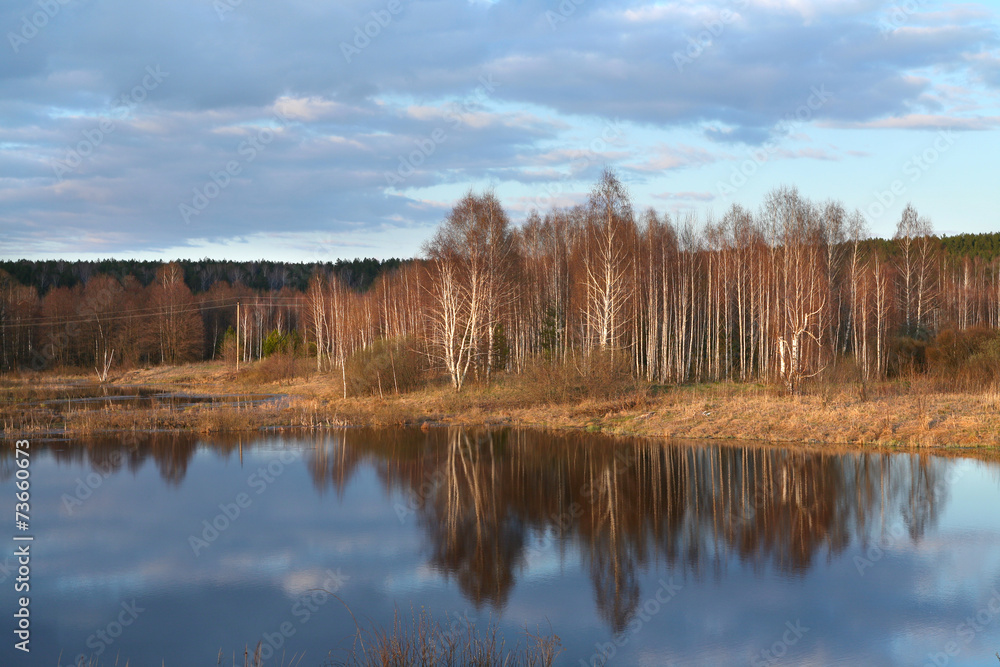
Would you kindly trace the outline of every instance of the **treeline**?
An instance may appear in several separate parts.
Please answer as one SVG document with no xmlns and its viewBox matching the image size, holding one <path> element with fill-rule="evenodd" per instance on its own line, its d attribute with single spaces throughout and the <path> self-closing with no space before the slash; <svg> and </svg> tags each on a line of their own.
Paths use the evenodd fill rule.
<svg viewBox="0 0 1000 667">
<path fill-rule="evenodd" d="M 318 272 L 332 273 L 352 288 L 359 291 L 367 290 L 381 273 L 398 268 L 406 260 L 366 258 L 331 262 L 293 263 L 289 262 L 208 260 L 176 260 L 183 273 L 185 284 L 196 294 L 209 290 L 216 283 L 225 282 L 263 291 L 289 289 L 304 291 L 311 277 Z M 0 270 L 24 286 L 34 287 L 39 295 L 44 296 L 51 288 L 83 286 L 95 275 L 111 276 L 121 282 L 129 275 L 145 287 L 153 282 L 162 263 L 154 261 L 108 259 L 98 261 L 32 260 L 16 260 L 0 261 Z"/>
<path fill-rule="evenodd" d="M 971 234 L 960 234 L 941 238 L 942 247 L 945 253 L 958 257 L 977 257 L 989 261 L 1000 256 L 1000 231 L 991 233 Z"/>
<path fill-rule="evenodd" d="M 214 358 L 260 359 L 274 353 L 312 357 L 316 371 L 336 371 L 345 393 L 400 390 L 433 377 L 446 377 L 457 390 L 471 379 L 487 382 L 497 373 L 518 373 L 550 364 L 587 373 L 623 373 L 659 384 L 722 380 L 780 382 L 792 393 L 809 377 L 835 370 L 865 382 L 923 369 L 930 363 L 953 370 L 962 364 L 990 383 L 1000 372 L 1000 256 L 996 252 L 1000 234 L 937 238 L 930 223 L 907 205 L 892 240 L 869 239 L 864 216 L 834 201 L 812 202 L 788 187 L 771 191 L 755 212 L 735 204 L 720 217 L 673 219 L 652 209 L 636 213 L 624 185 L 608 170 L 582 206 L 531 213 L 524 225 L 514 227 L 494 193 L 467 194 L 454 208 L 424 249 L 424 258 L 381 269 L 364 291 L 330 266 L 314 266 L 305 287 L 258 288 L 238 280 L 216 280 L 203 290 L 193 290 L 181 262 L 157 267 L 152 282 L 98 273 L 85 282 L 44 291 L 8 276 L 0 282 L 4 369 L 58 365 L 119 366 Z"/>
</svg>

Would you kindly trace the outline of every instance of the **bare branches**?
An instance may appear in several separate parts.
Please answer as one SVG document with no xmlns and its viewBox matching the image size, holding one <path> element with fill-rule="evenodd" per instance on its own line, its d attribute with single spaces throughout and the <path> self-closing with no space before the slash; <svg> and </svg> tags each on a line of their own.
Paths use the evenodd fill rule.
<svg viewBox="0 0 1000 667">
<path fill-rule="evenodd" d="M 431 348 L 435 356 L 443 365 L 456 391 L 461 389 L 474 362 L 481 365 L 484 376 L 488 380 L 493 369 L 498 328 L 515 294 L 512 278 L 516 261 L 515 239 L 510 229 L 509 221 L 494 193 L 490 192 L 477 196 L 470 192 L 457 205 L 425 249 L 430 261 L 428 265 L 428 291 L 432 305 L 430 313 Z"/>
<path fill-rule="evenodd" d="M 514 230 L 495 192 L 469 193 L 459 200 L 425 248 L 425 257 L 379 277 L 367 292 L 326 272 L 314 275 L 304 292 L 285 293 L 218 282 L 194 297 L 179 264 L 162 265 L 150 285 L 131 277 L 89 276 L 85 285 L 52 288 L 41 294 L 0 273 L 0 365 L 5 371 L 39 361 L 41 365 L 76 364 L 105 377 L 116 367 L 214 357 L 238 331 L 242 361 L 261 360 L 264 341 L 272 331 L 297 330 L 320 372 L 338 372 L 347 396 L 349 361 L 389 338 L 429 360 L 457 391 L 470 381 L 491 382 L 498 373 L 522 371 L 533 363 L 589 364 L 591 353 L 607 352 L 637 376 L 656 383 L 729 380 L 780 382 L 791 394 L 800 390 L 804 381 L 844 362 L 863 383 L 895 373 L 893 351 L 902 344 L 921 345 L 945 327 L 1000 326 L 1000 258 L 997 253 L 952 252 L 911 205 L 902 214 L 894 241 L 869 239 L 864 216 L 835 202 L 813 203 L 791 187 L 770 192 L 757 212 L 733 204 L 721 217 L 699 222 L 692 213 L 674 220 L 651 209 L 636 217 L 626 185 L 607 169 L 583 206 L 529 213 L 523 225 Z M 394 388 L 397 346 L 389 346 Z"/>
</svg>

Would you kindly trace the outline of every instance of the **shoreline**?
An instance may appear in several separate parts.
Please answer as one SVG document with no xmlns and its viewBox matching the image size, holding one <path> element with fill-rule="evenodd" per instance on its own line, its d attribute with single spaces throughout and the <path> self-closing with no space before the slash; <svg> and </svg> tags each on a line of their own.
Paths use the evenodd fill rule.
<svg viewBox="0 0 1000 667">
<path fill-rule="evenodd" d="M 289 380 L 257 384 L 218 361 L 123 372 L 102 386 L 86 375 L 27 374 L 0 378 L 2 429 L 22 433 L 54 432 L 74 436 L 129 430 L 186 430 L 205 433 L 283 428 L 316 428 L 354 426 L 453 425 L 497 425 L 597 432 L 613 435 L 687 439 L 753 441 L 792 445 L 933 450 L 987 450 L 1000 448 L 1000 392 L 942 392 L 923 387 L 913 388 L 898 382 L 870 385 L 864 393 L 851 386 L 818 386 L 805 395 L 783 396 L 772 386 L 733 383 L 655 387 L 640 384 L 611 396 L 563 398 L 537 395 L 523 380 L 502 378 L 490 386 L 470 386 L 457 394 L 448 387 L 431 387 L 397 395 L 342 398 L 339 377 L 309 372 Z M 169 405 L 59 411 L 19 406 L 19 402 L 70 388 L 130 389 L 202 396 L 271 395 L 276 399 L 249 408 L 210 403 L 177 409 Z"/>
</svg>

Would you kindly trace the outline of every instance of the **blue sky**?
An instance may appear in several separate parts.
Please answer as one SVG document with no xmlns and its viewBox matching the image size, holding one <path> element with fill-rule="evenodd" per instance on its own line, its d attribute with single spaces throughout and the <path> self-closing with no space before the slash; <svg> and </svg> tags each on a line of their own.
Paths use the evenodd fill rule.
<svg viewBox="0 0 1000 667">
<path fill-rule="evenodd" d="M 737 203 L 755 209 L 770 189 L 791 184 L 813 200 L 836 199 L 867 214 L 873 235 L 889 236 L 908 201 L 942 233 L 1000 230 L 996 205 L 1000 75 L 1000 4 L 846 0 L 721 0 L 703 3 L 576 0 L 366 0 L 266 2 L 262 0 L 9 0 L 0 5 L 0 252 L 3 258 L 216 258 L 309 261 L 366 256 L 415 256 L 456 199 L 469 189 L 494 188 L 516 222 L 531 210 L 580 203 L 605 166 L 615 168 L 632 193 L 635 206 L 706 219 Z"/>
</svg>

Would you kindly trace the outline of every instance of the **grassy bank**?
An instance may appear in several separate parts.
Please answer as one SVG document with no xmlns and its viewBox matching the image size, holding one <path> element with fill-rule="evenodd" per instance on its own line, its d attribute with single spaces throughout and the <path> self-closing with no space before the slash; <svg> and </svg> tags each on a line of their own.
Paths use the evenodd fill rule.
<svg viewBox="0 0 1000 667">
<path fill-rule="evenodd" d="M 93 376 L 58 374 L 8 376 L 0 379 L 3 401 L 0 414 L 5 431 L 33 433 L 56 430 L 75 435 L 110 430 L 187 429 L 203 432 L 254 430 L 266 427 L 310 427 L 444 423 L 467 424 L 500 423 L 561 429 L 578 428 L 617 434 L 688 438 L 739 439 L 786 442 L 925 447 L 1000 447 L 1000 392 L 943 391 L 930 383 L 896 382 L 873 385 L 813 385 L 801 396 L 788 397 L 771 385 L 725 384 L 660 387 L 625 379 L 561 378 L 543 372 L 498 378 L 488 386 L 472 384 L 458 394 L 444 385 L 405 393 L 343 398 L 339 376 L 311 373 L 303 367 L 295 376 L 273 381 L 252 366 L 237 373 L 223 363 L 200 363 L 174 367 L 160 367 L 123 373 L 108 383 L 111 388 L 144 387 L 162 391 L 216 395 L 255 393 L 275 394 L 274 400 L 246 408 L 216 403 L 179 409 L 169 406 L 60 410 L 24 405 L 27 401 L 58 394 L 60 389 L 91 382 Z"/>
</svg>

